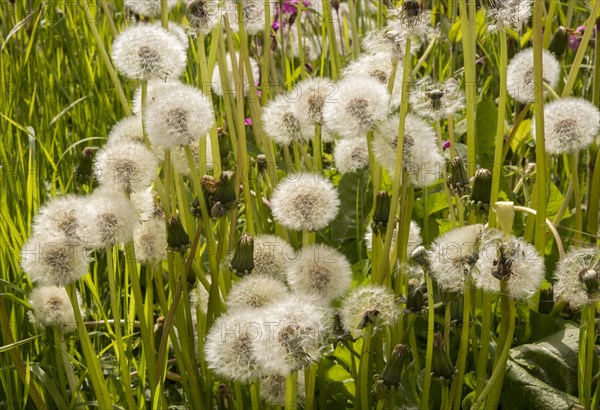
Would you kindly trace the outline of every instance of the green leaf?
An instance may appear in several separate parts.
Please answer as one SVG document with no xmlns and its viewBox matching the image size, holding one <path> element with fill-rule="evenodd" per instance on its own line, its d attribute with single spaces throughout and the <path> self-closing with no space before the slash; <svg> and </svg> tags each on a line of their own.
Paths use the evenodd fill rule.
<svg viewBox="0 0 600 410">
<path fill-rule="evenodd" d="M 337 187 L 340 201 L 340 206 L 338 215 L 331 225 L 331 238 L 336 244 L 345 239 L 359 239 L 364 235 L 363 229 L 364 223 L 370 211 L 372 199 L 372 190 L 369 183 L 369 174 L 368 170 L 361 170 L 363 171 L 347 173 L 342 176 Z M 357 227 L 361 236 L 357 238 Z"/>
<path fill-rule="evenodd" d="M 579 329 L 575 326 L 567 323 L 563 329 L 535 343 L 522 345 L 512 349 L 507 367 L 506 377 L 501 398 L 503 408 L 510 408 L 515 410 L 526 409 L 554 410 L 559 409 L 567 409 L 578 400 L 574 396 L 577 392 L 577 356 Z M 520 400 L 515 400 L 516 396 Z"/>
<path fill-rule="evenodd" d="M 559 189 L 555 185 L 551 183 L 548 194 L 547 207 L 547 219 L 552 220 L 557 215 L 564 201 L 564 197 Z M 569 213 L 567 208 L 562 219 L 569 217 Z"/>
<path fill-rule="evenodd" d="M 495 141 L 497 121 L 497 109 L 495 103 L 491 100 L 484 97 L 477 107 L 476 129 L 477 137 L 477 151 L 479 164 L 484 168 L 491 170 L 494 166 L 494 159 Z"/>
<path fill-rule="evenodd" d="M 443 188 L 444 182 L 440 182 L 427 189 L 427 194 L 424 201 L 422 197 L 417 199 L 414 204 L 413 211 L 413 215 L 417 218 L 422 219 L 426 216 L 429 216 L 448 208 L 448 203 Z"/>
</svg>

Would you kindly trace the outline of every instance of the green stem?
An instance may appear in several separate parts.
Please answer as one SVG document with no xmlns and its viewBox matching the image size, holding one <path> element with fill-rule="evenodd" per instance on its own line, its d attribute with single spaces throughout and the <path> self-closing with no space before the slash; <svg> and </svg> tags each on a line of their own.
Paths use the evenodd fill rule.
<svg viewBox="0 0 600 410">
<path fill-rule="evenodd" d="M 94 392 L 100 408 L 112 408 L 112 402 L 107 383 L 103 376 L 102 369 L 95 351 L 93 347 L 88 333 L 84 324 L 77 296 L 76 285 L 73 283 L 66 287 L 67 292 L 72 305 L 77 326 L 77 331 L 83 352 L 84 359 L 88 368 L 88 373 L 91 380 L 92 388 Z"/>
<path fill-rule="evenodd" d="M 356 388 L 358 397 L 355 401 L 355 409 L 370 409 L 370 399 L 369 378 L 371 375 L 371 357 L 372 353 L 371 346 L 371 342 L 374 330 L 373 324 L 369 323 L 364 330 L 364 335 L 361 355 L 359 364 L 357 386 Z"/>
<path fill-rule="evenodd" d="M 468 0 L 459 0 L 461 28 L 463 33 L 462 38 L 464 62 L 466 100 L 467 122 L 467 141 L 468 173 L 469 177 L 474 177 L 476 166 L 476 137 L 475 133 L 476 109 L 477 102 L 476 99 L 476 57 L 475 53 L 476 49 L 475 26 L 475 2 Z"/>
<path fill-rule="evenodd" d="M 297 410 L 297 384 L 298 372 L 294 371 L 286 377 L 286 393 L 285 406 L 285 410 Z"/>
<path fill-rule="evenodd" d="M 260 382 L 261 381 L 257 380 L 250 385 L 251 401 L 251 409 L 254 410 L 260 410 L 261 406 L 260 391 Z"/>
<path fill-rule="evenodd" d="M 391 229 L 387 229 L 381 256 L 381 262 L 377 272 L 379 284 L 390 270 L 390 252 L 393 235 L 393 229 L 396 225 L 396 216 L 402 182 L 405 130 L 406 116 L 408 112 L 408 88 L 410 68 L 410 56 L 411 36 L 406 38 L 403 75 L 401 103 L 399 117 L 399 127 L 392 190 L 392 197 L 390 206 L 390 210 L 387 226 Z"/>
<path fill-rule="evenodd" d="M 573 183 L 573 195 L 575 203 L 575 227 L 574 238 L 576 241 L 580 241 L 582 237 L 583 224 L 582 223 L 582 206 L 580 186 L 579 175 L 579 152 L 574 152 L 571 157 L 571 180 Z"/>
<path fill-rule="evenodd" d="M 474 410 L 478 409 L 489 394 L 488 400 L 486 404 L 486 408 L 496 408 L 498 405 L 503 384 L 507 361 L 512 344 L 515 328 L 516 312 L 515 301 L 506 292 L 507 289 L 505 281 L 501 281 L 502 314 L 502 318 L 507 317 L 507 320 L 503 321 L 501 331 L 502 346 L 498 343 L 497 348 L 502 350 L 498 356 L 498 349 L 496 352 L 495 366 L 489 381 L 479 397 L 478 396 L 472 408 Z"/>
<path fill-rule="evenodd" d="M 323 7 L 322 13 L 323 19 L 323 25 L 326 29 L 329 43 L 328 45 L 330 58 L 331 70 L 331 77 L 334 82 L 339 78 L 339 71 L 341 67 L 335 32 L 333 24 L 333 13 L 330 1 L 325 1 L 321 3 Z M 323 57 L 327 55 L 327 53 L 323 53 Z"/>
<path fill-rule="evenodd" d="M 120 308 L 120 293 L 117 289 L 116 280 L 116 275 L 113 258 L 112 246 L 106 246 L 107 273 L 110 292 L 111 308 L 113 315 L 114 323 L 116 358 L 120 366 L 120 370 L 125 392 L 128 408 L 135 409 L 135 401 L 132 394 L 130 374 L 129 362 L 125 353 L 122 335 Z"/>
<path fill-rule="evenodd" d="M 168 0 L 160 0 L 161 12 L 161 25 L 164 29 L 168 29 L 169 27 L 168 15 L 169 11 L 168 4 Z"/>
<path fill-rule="evenodd" d="M 360 45 L 358 39 L 360 38 L 359 33 L 357 22 L 357 17 L 355 1 L 353 0 L 348 0 L 348 5 L 350 16 L 350 20 L 352 36 L 353 42 L 352 40 L 353 52 L 353 59 L 357 59 L 360 54 Z"/>
<path fill-rule="evenodd" d="M 459 409 L 462 398 L 462 392 L 467 358 L 469 347 L 470 310 L 472 291 L 471 283 L 468 281 L 464 284 L 463 307 L 463 320 L 457 360 L 456 366 L 457 370 L 457 375 L 452 384 L 450 395 L 450 399 L 454 404 L 454 408 Z"/>
<path fill-rule="evenodd" d="M 318 363 L 311 363 L 306 367 L 304 377 L 305 375 L 305 388 L 306 392 L 305 397 L 306 397 L 305 406 L 304 405 L 305 410 L 314 410 L 315 398 L 316 379 L 318 367 Z"/>
<path fill-rule="evenodd" d="M 434 305 L 434 290 L 431 275 L 428 269 L 425 269 L 425 274 L 428 299 L 428 320 L 426 354 L 426 360 L 424 374 L 423 387 L 421 399 L 421 410 L 429 410 L 429 401 L 431 382 L 431 375 L 433 353 L 434 331 L 435 318 Z"/>
<path fill-rule="evenodd" d="M 498 201 L 500 188 L 500 181 L 502 177 L 502 159 L 504 139 L 504 125 L 506 114 L 507 92 L 507 39 L 506 32 L 502 29 L 498 31 L 500 48 L 500 64 L 499 68 L 500 80 L 500 97 L 498 105 L 498 111 L 494 160 L 492 171 L 492 187 L 490 203 L 494 204 Z M 490 227 L 495 228 L 496 224 L 495 214 L 490 209 L 489 216 L 489 223 Z"/>
<path fill-rule="evenodd" d="M 491 321 L 492 306 L 491 303 L 491 294 L 487 292 L 483 292 L 482 306 L 483 305 L 481 324 L 480 344 L 480 348 L 477 366 L 477 375 L 476 392 L 475 397 L 478 397 L 481 393 L 484 387 L 487 377 L 488 358 Z"/>
<path fill-rule="evenodd" d="M 580 365 L 583 364 L 583 369 L 580 369 L 580 379 L 579 394 L 580 402 L 584 404 L 587 408 L 591 409 L 593 380 L 593 373 L 595 341 L 595 304 L 590 302 L 584 307 L 585 313 L 585 324 L 582 322 L 580 337 L 582 348 L 579 349 L 580 356 L 579 361 Z"/>
<path fill-rule="evenodd" d="M 598 214 L 600 203 L 600 146 L 596 152 L 596 156 L 594 164 L 593 173 L 591 180 L 591 191 L 587 202 L 588 206 L 588 213 L 587 232 L 594 235 L 598 232 L 598 223 L 599 221 Z"/>
<path fill-rule="evenodd" d="M 544 0 L 535 0 L 534 5 L 533 20 L 534 70 L 535 100 L 534 104 L 535 114 L 536 146 L 536 202 L 537 217 L 535 219 L 535 248 L 542 254 L 544 254 L 545 248 L 545 232 L 547 185 L 547 164 L 545 148 L 544 119 L 544 89 L 542 53 L 543 49 L 542 17 L 544 4 Z"/>
</svg>

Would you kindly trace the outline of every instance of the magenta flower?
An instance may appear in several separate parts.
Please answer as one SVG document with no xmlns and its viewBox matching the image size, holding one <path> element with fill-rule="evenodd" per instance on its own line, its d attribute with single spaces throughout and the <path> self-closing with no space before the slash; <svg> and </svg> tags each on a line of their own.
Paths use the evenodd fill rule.
<svg viewBox="0 0 600 410">
<path fill-rule="evenodd" d="M 581 39 L 586 27 L 584 26 L 579 26 L 579 27 L 570 33 L 568 41 L 568 45 L 571 50 L 577 50 L 581 42 Z"/>
<path fill-rule="evenodd" d="M 252 119 L 249 117 L 245 119 L 245 125 L 248 126 L 252 126 Z"/>
<path fill-rule="evenodd" d="M 451 146 L 451 142 L 449 140 L 445 140 L 442 145 L 443 150 L 449 149 Z"/>
</svg>

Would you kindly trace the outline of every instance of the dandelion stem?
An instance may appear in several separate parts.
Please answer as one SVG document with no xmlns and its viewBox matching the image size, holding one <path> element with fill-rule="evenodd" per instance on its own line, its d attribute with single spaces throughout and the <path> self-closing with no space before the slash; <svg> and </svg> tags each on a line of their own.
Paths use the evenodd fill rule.
<svg viewBox="0 0 600 410">
<path fill-rule="evenodd" d="M 479 396 L 484 388 L 487 377 L 488 358 L 491 321 L 492 317 L 491 316 L 492 310 L 491 293 L 484 291 L 482 299 L 482 314 L 481 323 L 480 346 L 477 367 L 477 380 L 475 397 Z"/>
<path fill-rule="evenodd" d="M 306 392 L 305 397 L 306 397 L 305 406 L 304 405 L 305 410 L 314 410 L 315 398 L 314 396 L 315 392 L 317 371 L 319 367 L 317 363 L 311 363 L 306 367 L 304 376 L 305 378 L 305 388 Z"/>
<path fill-rule="evenodd" d="M 160 0 L 160 7 L 161 15 L 160 13 L 161 19 L 161 25 L 166 31 L 169 27 L 168 14 L 169 10 L 168 5 L 168 0 Z"/>
<path fill-rule="evenodd" d="M 462 38 L 464 62 L 466 100 L 467 122 L 467 139 L 468 173 L 469 177 L 474 177 L 476 166 L 476 137 L 475 132 L 476 110 L 477 101 L 476 100 L 476 59 L 475 50 L 476 46 L 475 27 L 476 22 L 475 5 L 475 1 L 465 0 L 459 0 L 461 28 L 463 33 Z"/>
<path fill-rule="evenodd" d="M 594 163 L 593 173 L 590 184 L 591 190 L 587 203 L 588 213 L 587 232 L 594 235 L 598 232 L 598 212 L 600 204 L 600 148 L 598 148 L 596 152 L 596 157 Z"/>
<path fill-rule="evenodd" d="M 472 285 L 470 281 L 466 281 L 464 285 L 463 304 L 463 311 L 462 326 L 457 361 L 456 365 L 457 371 L 457 375 L 452 384 L 450 394 L 450 402 L 454 402 L 454 408 L 459 409 L 462 398 L 462 391 L 464 379 L 466 363 L 469 347 L 470 312 L 471 301 L 472 297 Z"/>
<path fill-rule="evenodd" d="M 285 406 L 285 410 L 297 410 L 297 384 L 298 372 L 294 371 L 286 377 L 286 393 Z"/>
<path fill-rule="evenodd" d="M 502 157 L 504 145 L 504 125 L 506 114 L 507 92 L 507 67 L 508 63 L 507 50 L 507 36 L 504 30 L 498 30 L 500 50 L 500 65 L 498 69 L 500 77 L 500 98 L 498 104 L 498 113 L 494 157 L 494 161 L 492 169 L 492 188 L 491 192 L 490 203 L 494 204 L 498 201 L 500 188 L 500 181 L 502 177 Z M 494 212 L 490 209 L 489 216 L 489 225 L 492 229 L 496 227 L 496 220 Z"/>
<path fill-rule="evenodd" d="M 579 367 L 579 398 L 582 404 L 591 409 L 593 380 L 592 376 L 593 370 L 595 343 L 595 310 L 596 308 L 594 303 L 588 303 L 584 308 L 585 314 L 582 318 L 580 330 Z"/>
<path fill-rule="evenodd" d="M 369 381 L 372 365 L 370 360 L 372 355 L 371 343 L 374 330 L 373 323 L 369 323 L 364 329 L 364 333 L 362 350 L 359 364 L 357 386 L 357 394 L 358 396 L 355 400 L 355 409 L 370 409 Z"/>
<path fill-rule="evenodd" d="M 421 410 L 429 410 L 429 400 L 431 383 L 432 371 L 433 348 L 434 336 L 435 315 L 434 308 L 434 291 L 431 274 L 428 268 L 424 268 L 424 272 L 426 281 L 428 305 L 427 303 L 428 314 L 427 325 L 428 323 L 427 332 L 426 358 L 424 374 L 423 386 L 421 398 Z"/>
<path fill-rule="evenodd" d="M 581 241 L 583 228 L 582 221 L 582 205 L 580 188 L 579 173 L 578 169 L 579 167 L 579 152 L 574 152 L 571 157 L 571 180 L 573 183 L 573 195 L 575 203 L 575 224 L 574 241 Z"/>
<path fill-rule="evenodd" d="M 350 16 L 350 21 L 352 36 L 353 42 L 352 40 L 353 52 L 353 59 L 357 59 L 360 54 L 360 45 L 358 39 L 360 38 L 358 28 L 357 22 L 357 18 L 356 5 L 354 0 L 348 0 L 348 5 Z"/>
</svg>

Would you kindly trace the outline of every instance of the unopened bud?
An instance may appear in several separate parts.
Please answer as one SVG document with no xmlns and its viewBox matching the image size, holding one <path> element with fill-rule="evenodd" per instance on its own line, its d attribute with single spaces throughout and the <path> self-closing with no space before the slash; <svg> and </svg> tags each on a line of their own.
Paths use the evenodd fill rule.
<svg viewBox="0 0 600 410">
<path fill-rule="evenodd" d="M 433 377 L 437 378 L 441 383 L 448 384 L 452 381 L 456 373 L 456 369 L 451 361 L 445 346 L 442 334 L 439 332 L 434 333 L 434 344 L 432 360 L 432 373 Z"/>
<path fill-rule="evenodd" d="M 468 201 L 468 206 L 471 211 L 476 212 L 488 212 L 489 210 L 491 195 L 492 179 L 492 175 L 490 171 L 484 168 L 481 168 L 476 171 L 473 184 L 473 188 Z"/>
<path fill-rule="evenodd" d="M 239 239 L 230 263 L 230 269 L 239 276 L 249 275 L 254 268 L 254 239 L 252 235 L 244 232 Z"/>
<path fill-rule="evenodd" d="M 377 193 L 375 201 L 375 210 L 373 216 L 373 221 L 371 226 L 373 231 L 376 235 L 380 235 L 385 234 L 387 228 L 390 209 L 391 201 L 389 194 L 385 191 L 381 191 Z"/>
<path fill-rule="evenodd" d="M 190 244 L 189 237 L 184 228 L 180 220 L 177 216 L 173 216 L 168 220 L 167 227 L 167 247 L 169 251 L 174 252 L 179 252 L 183 253 L 189 248 Z"/>
<path fill-rule="evenodd" d="M 448 185 L 455 193 L 461 197 L 470 193 L 471 189 L 467 172 L 462 159 L 459 155 L 451 161 L 451 167 L 448 178 Z"/>
</svg>

